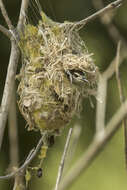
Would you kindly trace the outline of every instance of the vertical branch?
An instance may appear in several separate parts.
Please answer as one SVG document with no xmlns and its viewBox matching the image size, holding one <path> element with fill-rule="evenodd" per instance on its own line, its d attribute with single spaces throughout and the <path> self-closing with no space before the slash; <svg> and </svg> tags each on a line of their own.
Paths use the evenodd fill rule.
<svg viewBox="0 0 127 190">
<path fill-rule="evenodd" d="M 7 72 L 7 75 L 5 83 L 3 95 L 1 104 L 0 115 L 0 148 L 1 148 L 4 132 L 6 124 L 8 113 L 9 108 L 11 100 L 12 93 L 14 85 L 15 76 L 17 67 L 18 60 L 19 58 L 19 50 L 15 41 L 16 40 L 12 40 L 11 43 L 11 52 L 9 64 Z"/>
<path fill-rule="evenodd" d="M 9 110 L 8 121 L 9 140 L 10 150 L 9 148 L 10 152 L 10 167 L 9 167 L 11 171 L 15 171 L 18 167 L 19 158 L 18 153 L 18 134 L 17 123 L 16 106 L 16 95 L 15 86 L 14 84 L 14 88 L 12 93 L 11 102 Z M 13 190 L 16 190 L 17 184 L 19 187 L 18 183 L 19 185 L 20 183 L 20 187 L 23 187 L 23 182 L 22 175 L 15 175 L 15 177 L 14 181 L 15 181 L 14 185 Z M 21 188 L 19 189 L 21 190 Z"/>
<path fill-rule="evenodd" d="M 13 89 L 14 85 L 15 76 L 17 67 L 17 64 L 19 59 L 20 51 L 19 52 L 17 41 L 16 43 L 15 39 L 11 39 L 11 51 L 9 63 L 4 89 L 1 105 L 0 114 L 0 148 L 1 148 L 4 132 L 6 124 L 8 113 L 9 108 L 12 94 Z M 28 0 L 22 0 L 22 2 L 19 19 L 18 26 L 18 31 L 19 33 L 22 27 L 23 27 L 24 15 L 23 13 L 26 11 L 28 4 Z M 10 30 L 14 31 L 15 29 L 12 24 L 10 19 L 9 18 L 3 3 L 2 0 L 0 0 L 0 8 L 4 18 Z"/>
<path fill-rule="evenodd" d="M 8 127 L 9 134 L 10 154 L 10 168 L 14 167 L 18 167 L 19 158 L 18 153 L 18 136 L 17 121 L 16 106 L 16 99 L 15 84 L 14 87 L 12 95 L 10 107 L 9 112 L 8 121 L 9 129 Z"/>
<path fill-rule="evenodd" d="M 121 79 L 119 71 L 119 67 L 120 57 L 120 52 L 121 44 L 119 41 L 117 48 L 116 62 L 116 76 L 118 87 L 120 98 L 121 105 L 125 100 L 125 98 L 123 94 L 123 91 L 121 83 Z"/>
<path fill-rule="evenodd" d="M 26 14 L 26 11 L 28 7 L 29 1 L 30 0 L 22 0 L 22 2 L 20 12 L 19 18 L 17 26 L 18 31 L 22 31 L 24 26 L 25 20 L 26 15 L 25 17 Z"/>
<path fill-rule="evenodd" d="M 98 101 L 97 102 L 96 117 L 96 135 L 100 135 L 98 136 L 102 135 L 103 136 L 104 129 L 105 125 L 105 116 L 106 104 L 107 88 L 107 81 L 101 74 L 99 77 L 98 87 L 97 98 Z"/>
<path fill-rule="evenodd" d="M 121 78 L 119 70 L 120 53 L 120 50 L 121 44 L 119 41 L 117 49 L 116 64 L 116 76 L 118 87 L 120 99 L 121 104 L 123 104 L 125 101 L 125 99 L 122 86 L 121 82 Z M 125 119 L 127 118 L 123 119 L 124 134 L 124 138 L 125 142 L 124 141 L 125 151 L 125 158 L 126 170 L 127 168 L 127 119 Z"/>
</svg>

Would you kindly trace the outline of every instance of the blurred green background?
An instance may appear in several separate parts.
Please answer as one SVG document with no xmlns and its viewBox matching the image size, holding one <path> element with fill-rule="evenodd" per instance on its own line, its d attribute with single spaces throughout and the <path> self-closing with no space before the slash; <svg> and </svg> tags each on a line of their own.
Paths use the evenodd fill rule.
<svg viewBox="0 0 127 190">
<path fill-rule="evenodd" d="M 123 130 L 122 126 L 119 130 L 96 159 L 87 170 L 87 171 L 82 174 L 68 190 L 103 190 L 127 190 L 127 173 L 125 169 L 124 150 L 124 139 Z M 105 27 L 100 23 L 99 19 L 97 19 L 90 23 L 81 30 L 80 33 L 86 44 L 90 53 L 94 54 L 93 58 L 96 65 L 98 65 L 100 72 L 104 71 L 113 59 L 116 53 L 116 46 L 109 35 Z M 52 19 L 62 22 L 65 20 L 75 21 L 80 20 L 94 13 L 95 11 L 91 0 L 40 0 L 42 8 Z M 63 131 L 62 135 L 56 138 L 55 145 L 49 149 L 48 153 L 43 165 L 43 177 L 39 179 L 37 177 L 33 177 L 28 189 L 33 190 L 35 189 L 40 190 L 44 189 L 46 190 L 50 190 L 54 187 L 56 179 L 58 168 L 63 150 L 68 130 L 68 127 Z M 96 100 L 92 99 L 95 107 L 91 108 L 89 100 L 84 100 L 83 109 L 81 117 L 74 120 L 73 123 L 78 122 L 81 126 L 81 133 L 73 159 L 70 168 L 73 164 L 87 148 L 91 142 L 95 131 L 95 120 Z M 25 128 L 26 123 L 20 114 L 17 107 L 18 127 L 18 135 L 20 164 L 22 164 L 28 153 L 37 142 L 40 136 L 38 133 L 32 132 L 28 132 Z M 5 80 L 9 57 L 10 49 L 10 41 L 0 32 L 0 98 L 2 98 L 3 89 Z M 109 81 L 107 98 L 106 121 L 110 119 L 120 105 L 117 84 L 114 75 Z M 119 30 L 121 34 L 127 41 L 127 2 L 116 11 L 113 22 Z M 9 151 L 8 128 L 7 126 L 6 129 L 1 153 L 0 154 L 0 175 L 5 175 L 9 164 Z M 4 1 L 9 15 L 14 25 L 16 26 L 21 2 L 20 0 L 15 0 L 11 1 L 8 0 Z M 120 72 L 125 95 L 127 96 L 127 59 L 125 59 L 120 69 Z M 11 190 L 13 186 L 13 179 L 8 181 L 0 181 L 0 190 Z M 35 15 L 32 3 L 35 0 L 31 1 L 29 12 Z M 0 24 L 6 26 L 1 14 L 0 12 Z M 106 5 L 112 1 L 110 0 L 105 0 L 104 3 Z M 38 19 L 34 16 L 33 21 L 34 22 Z M 20 69 L 21 63 L 19 63 L 18 70 Z"/>
</svg>

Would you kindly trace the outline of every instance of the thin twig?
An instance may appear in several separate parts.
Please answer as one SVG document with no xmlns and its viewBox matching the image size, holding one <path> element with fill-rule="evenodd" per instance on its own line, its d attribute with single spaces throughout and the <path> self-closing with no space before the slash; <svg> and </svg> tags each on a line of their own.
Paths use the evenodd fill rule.
<svg viewBox="0 0 127 190">
<path fill-rule="evenodd" d="M 99 18 L 101 22 L 106 28 L 107 31 L 115 44 L 115 46 L 118 42 L 120 40 L 124 46 L 126 46 L 127 49 L 127 44 L 125 39 L 124 38 L 120 33 L 118 29 L 112 22 L 112 15 L 107 13 L 108 14 L 106 14 L 102 17 L 101 15 Z M 99 1 L 95 0 L 91 0 L 93 1 L 93 4 L 96 10 L 102 9 L 104 7 L 103 2 L 102 0 L 97 0 Z"/>
<path fill-rule="evenodd" d="M 45 137 L 41 137 L 41 138 L 38 143 L 35 149 L 32 149 L 26 159 L 23 165 L 18 169 L 16 171 L 9 174 L 5 176 L 0 176 L 0 180 L 3 179 L 8 179 L 12 178 L 18 173 L 22 173 L 31 162 L 37 154 L 41 147 L 43 142 L 43 138 Z"/>
<path fill-rule="evenodd" d="M 120 73 L 119 71 L 119 67 L 120 53 L 121 43 L 118 43 L 117 51 L 116 62 L 116 76 L 118 87 L 120 99 L 121 104 L 123 104 L 125 100 L 125 96 L 124 95 L 122 86 L 121 81 Z M 126 170 L 127 168 L 127 120 L 126 117 L 123 121 L 124 132 L 124 136 L 125 144 L 124 142 L 125 152 L 125 160 Z"/>
<path fill-rule="evenodd" d="M 17 65 L 19 57 L 19 50 L 15 41 L 16 40 L 12 40 L 11 42 L 12 47 L 11 48 L 11 52 L 9 64 L 8 68 L 7 73 L 4 89 L 1 105 L 0 112 L 0 148 L 1 148 L 4 132 L 6 124 L 7 117 L 9 109 L 12 93 L 13 90 L 15 77 Z"/>
<path fill-rule="evenodd" d="M 85 171 L 96 157 L 102 149 L 103 148 L 105 144 L 109 142 L 109 140 L 119 128 L 123 119 L 126 117 L 127 109 L 127 99 L 123 105 L 122 105 L 109 122 L 105 128 L 105 132 L 104 133 L 103 138 L 99 138 L 95 136 L 95 137 L 92 143 L 87 150 L 76 163 L 72 168 L 72 169 L 69 170 L 68 174 L 64 177 L 59 186 L 59 190 L 64 190 L 68 188 L 81 174 L 81 173 Z"/>
<path fill-rule="evenodd" d="M 64 165 L 64 170 L 63 175 L 64 175 L 70 166 L 71 163 L 75 153 L 77 145 L 78 144 L 82 129 L 82 126 L 78 124 L 75 124 L 75 126 L 73 126 L 73 130 L 70 143 L 68 150 L 68 152 L 66 156 L 66 161 Z"/>
<path fill-rule="evenodd" d="M 9 17 L 4 5 L 2 0 L 0 0 L 0 8 L 3 16 L 9 29 L 10 30 L 14 31 L 14 28 Z"/>
<path fill-rule="evenodd" d="M 89 22 L 93 21 L 95 19 L 100 16 L 101 16 L 111 10 L 113 10 L 118 7 L 122 4 L 124 0 L 118 0 L 109 4 L 104 8 L 98 11 L 92 15 L 80 21 L 75 23 L 74 27 L 77 27 L 78 26 L 80 30 L 85 24 L 87 24 Z"/>
<path fill-rule="evenodd" d="M 116 77 L 119 91 L 120 98 L 120 102 L 123 103 L 125 100 L 125 98 L 123 94 L 123 89 L 122 88 L 120 75 L 119 70 L 120 54 L 121 42 L 119 42 L 117 48 L 116 62 L 116 66 L 115 64 L 116 68 Z"/>
<path fill-rule="evenodd" d="M 28 7 L 29 1 L 30 0 L 22 0 L 21 9 L 20 8 L 20 13 L 17 26 L 18 31 L 23 31 L 24 24 L 26 15 L 26 11 Z"/>
<path fill-rule="evenodd" d="M 53 190 L 58 190 L 59 188 L 59 184 L 63 173 L 64 165 L 66 159 L 66 155 L 68 150 L 70 140 L 72 133 L 72 128 L 70 128 L 68 134 L 66 142 L 64 149 L 64 150 L 61 160 L 58 172 L 58 174 L 56 182 L 55 189 Z"/>
<path fill-rule="evenodd" d="M 11 32 L 4 27 L 5 26 L 0 25 L 0 31 L 10 39 L 12 36 Z"/>
<path fill-rule="evenodd" d="M 115 64 L 116 68 L 116 77 L 118 85 L 119 92 L 121 104 L 122 103 L 125 101 L 125 98 L 123 94 L 123 89 L 122 88 L 120 75 L 119 70 L 120 54 L 120 52 L 121 44 L 119 41 L 117 48 L 116 62 L 116 66 Z"/>
<path fill-rule="evenodd" d="M 111 78 L 115 72 L 116 69 L 115 65 L 116 61 L 116 58 L 114 58 L 111 63 L 105 71 L 103 72 L 102 77 L 102 78 L 107 80 Z M 121 50 L 121 55 L 119 64 L 122 64 L 123 60 L 127 57 L 126 53 L 127 52 L 123 50 L 122 52 Z"/>
</svg>

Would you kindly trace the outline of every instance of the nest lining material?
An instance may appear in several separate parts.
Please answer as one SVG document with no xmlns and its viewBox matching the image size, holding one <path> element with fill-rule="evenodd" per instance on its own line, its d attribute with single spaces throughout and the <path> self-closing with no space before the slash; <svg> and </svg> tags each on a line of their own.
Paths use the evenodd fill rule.
<svg viewBox="0 0 127 190">
<path fill-rule="evenodd" d="M 90 54 L 88 52 L 84 44 L 84 42 L 76 31 L 72 29 L 69 23 L 54 23 L 44 22 L 40 21 L 37 27 L 27 24 L 23 35 L 21 35 L 20 46 L 22 54 L 23 62 L 22 67 L 20 73 L 20 83 L 18 88 L 18 92 L 20 99 L 18 103 L 20 110 L 27 122 L 29 127 L 28 128 L 29 130 L 36 129 L 41 131 L 42 133 L 46 131 L 56 133 L 62 128 L 70 122 L 74 114 L 80 113 L 81 109 L 81 105 L 83 97 L 87 97 L 95 94 L 96 89 L 97 77 L 97 68 L 94 64 Z"/>
</svg>

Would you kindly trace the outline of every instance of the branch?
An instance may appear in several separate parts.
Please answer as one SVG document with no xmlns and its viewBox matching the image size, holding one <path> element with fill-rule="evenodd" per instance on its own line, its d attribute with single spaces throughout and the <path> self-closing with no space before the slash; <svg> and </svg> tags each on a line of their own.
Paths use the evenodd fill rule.
<svg viewBox="0 0 127 190">
<path fill-rule="evenodd" d="M 99 135 L 103 135 L 105 124 L 105 113 L 106 105 L 107 89 L 107 83 L 108 81 L 112 76 L 115 72 L 116 70 L 116 56 L 111 63 L 106 70 L 107 71 L 105 71 L 99 76 L 98 85 L 97 97 L 98 101 L 97 100 L 96 116 L 96 131 L 98 134 Z M 121 57 L 119 57 L 119 63 L 120 65 L 123 61 L 123 60 L 126 56 L 127 55 L 123 52 L 124 50 L 123 48 L 121 52 Z"/>
<path fill-rule="evenodd" d="M 14 84 L 13 94 L 12 95 L 11 102 L 9 110 L 8 121 L 8 128 L 9 144 L 9 156 L 10 160 L 9 167 L 9 171 L 12 171 L 10 172 L 17 170 L 14 168 L 18 168 L 19 158 L 19 154 L 18 137 L 18 130 L 17 121 L 16 104 L 16 89 Z M 24 186 L 23 181 L 23 176 L 20 176 L 16 175 L 14 181 L 14 185 L 13 190 L 16 190 L 17 183 L 18 185 L 19 186 Z"/>
<path fill-rule="evenodd" d="M 72 128 L 69 129 L 71 130 L 69 130 L 66 142 L 64 149 L 64 150 L 61 160 L 58 172 L 58 174 L 56 182 L 55 189 L 53 190 L 58 190 L 60 181 L 61 179 L 64 167 L 64 165 L 67 153 L 69 145 L 70 140 L 72 133 Z"/>
<path fill-rule="evenodd" d="M 1 105 L 0 112 L 0 148 L 1 148 L 4 132 L 6 124 L 6 122 L 8 114 L 10 104 L 11 100 L 12 93 L 14 85 L 15 77 L 17 66 L 17 65 L 19 58 L 19 50 L 17 45 L 14 39 L 12 40 L 11 41 L 11 52 L 9 64 L 8 68 L 7 73 L 4 89 Z"/>
<path fill-rule="evenodd" d="M 11 38 L 13 36 L 12 34 L 13 32 L 16 38 L 16 36 L 15 29 L 11 22 L 11 20 L 9 18 L 6 10 L 2 0 L 0 0 L 0 8 L 3 16 L 9 28 L 10 32 L 9 34 L 7 30 L 7 29 L 3 28 L 5 27 L 0 26 L 2 32 L 3 31 L 9 38 L 10 36 L 11 43 L 11 51 L 9 63 L 7 73 L 4 89 L 1 105 L 0 110 L 0 148 L 1 148 L 4 132 L 6 124 L 6 122 L 8 114 L 10 104 L 11 100 L 12 93 L 14 85 L 16 71 L 20 53 L 18 47 L 18 46 L 14 38 Z"/>
<path fill-rule="evenodd" d="M 122 88 L 120 75 L 119 70 L 120 54 L 120 52 L 121 44 L 119 41 L 117 48 L 116 62 L 116 66 L 115 64 L 116 68 L 116 76 L 118 87 L 120 98 L 121 105 L 123 102 L 124 104 L 125 98 L 123 94 L 123 89 Z"/>
<path fill-rule="evenodd" d="M 85 24 L 87 24 L 89 22 L 93 21 L 95 19 L 100 16 L 101 16 L 109 11 L 114 9 L 118 7 L 122 4 L 124 0 L 118 0 L 116 1 L 111 3 L 104 8 L 98 11 L 92 15 L 80 21 L 75 23 L 73 28 L 77 27 L 78 26 L 80 30 Z"/>
<path fill-rule="evenodd" d="M 106 14 L 102 17 L 100 16 L 99 18 L 101 22 L 106 28 L 107 31 L 115 44 L 115 45 L 119 42 L 117 41 L 121 41 L 124 46 L 124 50 L 126 48 L 127 51 L 127 43 L 125 38 L 120 34 L 119 30 L 112 22 L 112 15 L 108 14 Z M 93 2 L 93 4 L 96 10 L 102 9 L 104 7 L 103 2 L 102 0 L 97 0 L 99 1 L 93 0 L 92 0 Z"/>
<path fill-rule="evenodd" d="M 125 99 L 122 86 L 121 81 L 121 79 L 119 69 L 120 52 L 121 45 L 122 44 L 118 43 L 117 51 L 116 62 L 116 76 L 118 87 L 120 100 L 121 104 L 123 104 L 125 100 Z M 124 144 L 125 150 L 125 158 L 126 170 L 127 168 L 127 119 L 125 119 L 127 118 L 123 119 L 124 134 L 124 138 L 125 142 L 124 141 L 125 146 Z"/>
<path fill-rule="evenodd" d="M 0 25 L 0 31 L 10 39 L 12 36 L 11 32 L 4 27 L 5 26 Z"/>
<path fill-rule="evenodd" d="M 72 133 L 71 140 L 68 150 L 66 157 L 66 161 L 64 165 L 64 170 L 63 175 L 64 175 L 70 166 L 70 165 L 72 161 L 72 157 L 73 159 L 76 150 L 77 144 L 78 144 L 82 129 L 82 126 L 78 124 L 75 124 L 73 127 L 73 131 Z"/>
<path fill-rule="evenodd" d="M 105 129 L 105 113 L 106 105 L 107 89 L 107 82 L 106 78 L 102 77 L 103 74 L 99 76 L 98 84 L 97 97 L 96 115 L 96 133 L 99 135 L 103 135 L 103 133 Z"/>
<path fill-rule="evenodd" d="M 18 139 L 18 130 L 17 121 L 16 104 L 16 90 L 15 85 L 14 83 L 14 88 L 12 93 L 11 102 L 9 110 L 8 121 L 8 128 L 9 144 L 9 153 L 10 161 L 9 168 L 11 172 L 13 168 L 14 167 L 18 167 L 19 158 Z"/>
<path fill-rule="evenodd" d="M 11 97 L 13 89 L 15 77 L 17 67 L 18 59 L 19 61 L 19 56 L 20 52 L 19 51 L 18 46 L 16 43 L 15 39 L 12 39 L 11 42 L 11 47 L 12 45 L 10 59 L 7 73 L 5 85 L 3 95 L 1 104 L 0 117 L 0 149 L 1 147 L 4 133 L 7 117 L 9 108 L 11 99 Z M 15 29 L 12 24 L 9 18 L 3 3 L 2 0 L 0 0 L 0 8 L 4 18 L 9 28 L 13 33 L 14 31 L 15 38 L 16 36 L 16 34 Z M 23 24 L 24 16 L 24 12 L 26 11 L 28 4 L 28 0 L 22 0 L 21 10 L 20 13 L 18 25 L 18 32 L 20 32 L 20 30 L 22 27 L 24 23 Z"/>
<path fill-rule="evenodd" d="M 22 0 L 22 2 L 20 12 L 19 18 L 17 26 L 18 31 L 22 31 L 23 29 L 24 24 L 25 20 L 25 14 L 28 7 L 29 1 L 30 0 Z"/>
<path fill-rule="evenodd" d="M 104 138 L 99 138 L 95 136 L 95 137 L 92 143 L 89 147 L 88 149 L 76 163 L 73 167 L 73 168 L 69 170 L 69 172 L 64 178 L 60 184 L 59 186 L 59 190 L 63 190 L 68 188 L 81 174 L 81 173 L 85 171 L 96 157 L 100 152 L 104 146 L 105 144 L 109 142 L 109 140 L 119 128 L 122 121 L 127 115 L 127 99 L 124 104 L 123 104 L 108 123 L 105 130 L 103 137 Z"/>
<path fill-rule="evenodd" d="M 116 65 L 115 67 L 116 59 L 117 58 L 114 58 L 111 63 L 106 70 L 106 71 L 103 72 L 102 77 L 102 78 L 107 80 L 111 78 L 115 72 L 116 70 Z M 125 51 L 123 50 L 122 49 L 121 54 L 119 65 L 120 63 L 121 65 L 124 59 L 125 57 L 126 59 L 127 55 Z"/>
<path fill-rule="evenodd" d="M 18 169 L 16 171 L 9 174 L 5 176 L 0 176 L 0 180 L 4 179 L 8 179 L 12 178 L 19 173 L 23 173 L 23 172 L 26 168 L 31 162 L 35 157 L 40 149 L 42 145 L 44 136 L 42 137 L 41 138 L 38 143 L 35 149 L 32 149 L 26 159 L 23 165 Z"/>
<path fill-rule="evenodd" d="M 2 0 L 0 0 L 0 8 L 3 16 L 9 29 L 10 30 L 14 31 L 14 28 L 8 15 Z"/>
</svg>

